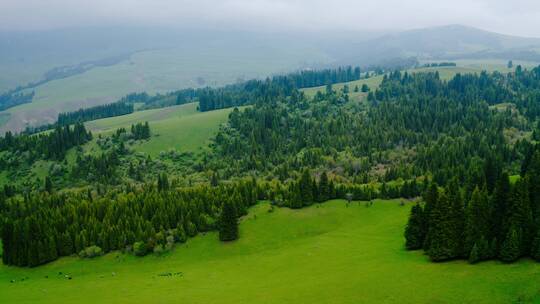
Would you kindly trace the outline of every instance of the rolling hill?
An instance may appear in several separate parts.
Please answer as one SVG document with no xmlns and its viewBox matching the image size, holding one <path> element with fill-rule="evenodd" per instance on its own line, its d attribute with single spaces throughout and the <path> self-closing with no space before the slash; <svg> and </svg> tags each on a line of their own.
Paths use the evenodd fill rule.
<svg viewBox="0 0 540 304">
<path fill-rule="evenodd" d="M 460 62 L 461 67 L 496 60 L 499 66 L 511 58 L 517 62 L 533 64 L 540 61 L 538 54 L 540 40 L 535 38 L 525 38 L 502 35 L 464 26 L 454 25 L 449 26 L 390 33 L 323 33 L 319 35 L 296 33 L 277 35 L 246 32 L 215 32 L 203 31 L 181 32 L 168 29 L 122 28 L 98 28 L 59 30 L 51 32 L 25 33 L 0 33 L 0 68 L 7 73 L 0 74 L 0 92 L 33 82 L 38 84 L 25 91 L 35 91 L 34 101 L 0 112 L 0 133 L 10 130 L 19 131 L 27 127 L 53 122 L 59 113 L 111 102 L 128 93 L 146 91 L 150 93 L 163 92 L 189 87 L 219 86 L 237 81 L 307 68 L 342 65 L 379 65 L 392 64 L 397 58 L 414 57 L 421 61 L 451 60 Z"/>
</svg>

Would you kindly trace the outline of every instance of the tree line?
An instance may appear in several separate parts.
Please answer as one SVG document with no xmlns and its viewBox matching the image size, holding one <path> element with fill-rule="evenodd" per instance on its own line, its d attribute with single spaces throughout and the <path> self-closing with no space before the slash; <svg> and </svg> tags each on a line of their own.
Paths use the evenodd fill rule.
<svg viewBox="0 0 540 304">
<path fill-rule="evenodd" d="M 92 246 L 98 246 L 104 253 L 114 250 L 127 250 L 139 255 L 162 250 L 169 244 L 176 242 L 183 242 L 200 232 L 220 230 L 220 238 L 225 241 L 234 240 L 238 235 L 237 221 L 239 216 L 246 214 L 246 209 L 257 201 L 257 188 L 252 180 L 246 180 L 214 187 L 200 186 L 159 190 L 153 185 L 146 185 L 139 189 L 129 189 L 110 191 L 102 196 L 90 191 L 59 193 L 38 192 L 22 197 L 16 196 L 0 201 L 5 221 L 2 226 L 3 260 L 5 265 L 35 266 L 54 260 L 61 256 L 76 254 Z"/>
<path fill-rule="evenodd" d="M 12 91 L 4 93 L 0 95 L 0 111 L 6 110 L 7 109 L 21 104 L 30 103 L 34 97 L 35 93 L 34 91 L 27 93 L 21 92 L 17 89 Z"/>
<path fill-rule="evenodd" d="M 92 139 L 92 135 L 90 131 L 86 130 L 85 126 L 81 123 L 77 123 L 73 126 L 58 126 L 53 130 L 49 132 L 40 134 L 32 135 L 23 134 L 19 135 L 14 135 L 8 131 L 4 137 L 0 137 L 0 151 L 5 151 L 13 153 L 23 153 L 27 154 L 30 160 L 41 159 L 47 159 L 62 160 L 69 149 L 73 147 L 82 145 Z"/>
<path fill-rule="evenodd" d="M 512 262 L 522 257 L 529 256 L 540 261 L 540 150 L 536 147 L 524 169 L 522 177 L 512 184 L 506 171 L 494 175 L 495 185 L 491 190 L 486 184 L 461 186 L 455 181 L 451 181 L 444 187 L 439 187 L 435 182 L 430 185 L 424 196 L 425 204 L 418 204 L 412 208 L 405 231 L 406 248 L 410 250 L 423 249 L 433 262 L 454 259 L 466 259 L 472 263 L 490 259 L 498 259 L 504 262 Z M 474 189 L 471 193 L 466 187 Z"/>
<path fill-rule="evenodd" d="M 72 112 L 61 113 L 58 115 L 57 124 L 61 126 L 70 125 L 79 122 L 84 122 L 103 118 L 119 116 L 128 114 L 133 113 L 134 109 L 133 104 L 124 101 L 82 109 Z"/>
</svg>

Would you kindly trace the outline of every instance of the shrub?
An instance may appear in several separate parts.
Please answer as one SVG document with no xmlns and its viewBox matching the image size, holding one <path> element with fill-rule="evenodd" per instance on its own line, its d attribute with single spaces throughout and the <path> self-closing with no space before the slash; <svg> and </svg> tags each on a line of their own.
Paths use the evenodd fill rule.
<svg viewBox="0 0 540 304">
<path fill-rule="evenodd" d="M 99 247 L 94 245 L 92 246 L 87 247 L 79 252 L 79 257 L 84 258 L 92 258 L 103 255 L 103 250 Z"/>
<path fill-rule="evenodd" d="M 133 251 L 136 256 L 143 256 L 147 254 L 147 247 L 145 243 L 143 242 L 135 242 L 133 245 Z"/>
<path fill-rule="evenodd" d="M 155 246 L 153 250 L 154 254 L 159 255 L 160 255 L 164 253 L 164 249 L 162 245 L 160 244 L 159 244 Z"/>
</svg>

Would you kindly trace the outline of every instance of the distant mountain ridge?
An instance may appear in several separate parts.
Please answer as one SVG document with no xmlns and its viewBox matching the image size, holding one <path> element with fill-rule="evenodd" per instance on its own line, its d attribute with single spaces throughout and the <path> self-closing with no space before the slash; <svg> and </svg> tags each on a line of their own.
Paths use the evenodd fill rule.
<svg viewBox="0 0 540 304">
<path fill-rule="evenodd" d="M 340 62 L 347 62 L 372 63 L 390 58 L 415 56 L 419 59 L 427 59 L 488 58 L 510 59 L 536 61 L 540 61 L 540 38 L 527 38 L 500 34 L 462 25 L 449 25 L 436 27 L 411 30 L 389 34 L 376 38 L 351 44 L 349 47 L 334 51 Z"/>
</svg>

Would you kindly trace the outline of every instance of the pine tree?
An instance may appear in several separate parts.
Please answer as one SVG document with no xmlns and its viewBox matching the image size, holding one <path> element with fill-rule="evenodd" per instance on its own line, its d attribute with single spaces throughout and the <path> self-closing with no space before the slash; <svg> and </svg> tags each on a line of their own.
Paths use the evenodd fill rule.
<svg viewBox="0 0 540 304">
<path fill-rule="evenodd" d="M 431 211 L 430 216 L 430 224 L 428 233 L 429 241 L 429 246 L 426 250 L 426 252 L 432 261 L 441 261 L 450 259 L 455 257 L 454 253 L 456 247 L 452 238 L 452 224 L 450 216 L 450 202 L 448 201 L 448 197 L 443 190 L 439 195 L 437 203 Z"/>
<path fill-rule="evenodd" d="M 219 183 L 219 178 L 217 172 L 213 172 L 212 174 L 210 183 L 212 187 L 217 187 Z"/>
<path fill-rule="evenodd" d="M 321 175 L 318 187 L 319 189 L 318 194 L 319 192 L 319 197 L 318 201 L 321 202 L 327 201 L 330 197 L 330 193 L 328 177 L 326 172 L 323 172 Z"/>
<path fill-rule="evenodd" d="M 451 181 L 446 189 L 450 206 L 449 217 L 450 233 L 449 238 L 451 239 L 453 250 L 453 257 L 464 257 L 464 243 L 463 236 L 464 238 L 465 218 L 465 211 L 463 201 L 458 185 L 457 181 L 455 179 Z"/>
<path fill-rule="evenodd" d="M 44 188 L 46 192 L 51 193 L 52 193 L 53 189 L 53 185 L 50 177 L 48 176 L 46 176 L 45 179 Z"/>
<path fill-rule="evenodd" d="M 362 84 L 361 90 L 364 94 L 365 93 L 369 91 L 369 86 L 368 88 L 367 84 Z"/>
<path fill-rule="evenodd" d="M 221 214 L 220 219 L 219 239 L 222 241 L 232 241 L 238 239 L 238 220 L 235 207 L 233 203 L 228 201 L 228 202 L 224 203 Z"/>
<path fill-rule="evenodd" d="M 505 172 L 503 172 L 498 179 L 496 183 L 492 198 L 493 213 L 492 217 L 491 226 L 491 230 L 494 236 L 497 240 L 503 240 L 505 236 L 505 232 L 508 229 L 504 227 L 505 223 L 505 218 L 507 215 L 507 210 L 509 203 L 510 186 L 508 174 Z"/>
<path fill-rule="evenodd" d="M 476 263 L 481 260 L 480 257 L 480 251 L 476 243 L 473 246 L 468 259 L 469 263 L 473 264 Z"/>
<path fill-rule="evenodd" d="M 299 184 L 301 199 L 305 206 L 309 205 L 313 203 L 313 188 L 312 190 L 313 184 L 312 179 L 308 169 L 305 169 L 303 172 L 299 182 Z"/>
<path fill-rule="evenodd" d="M 510 263 L 516 261 L 520 256 L 520 239 L 521 237 L 519 231 L 515 227 L 511 227 L 507 234 L 505 240 L 502 244 L 499 255 L 500 259 L 504 262 Z"/>
<path fill-rule="evenodd" d="M 430 234 L 429 232 L 431 228 L 432 224 L 432 215 L 433 211 L 436 207 L 438 200 L 438 185 L 435 183 L 431 183 L 428 188 L 424 196 L 425 205 L 424 210 L 424 218 L 425 218 L 424 222 L 425 226 L 424 229 L 425 233 L 425 237 L 423 247 L 426 251 L 430 246 Z"/>
<path fill-rule="evenodd" d="M 487 192 L 476 187 L 472 194 L 471 199 L 467 207 L 465 223 L 465 233 L 464 254 L 469 256 L 474 245 L 477 244 L 479 252 L 478 251 L 478 256 L 482 258 L 489 254 L 485 251 L 489 248 L 486 246 L 481 246 L 488 238 L 490 226 L 490 213 L 488 201 Z"/>
<path fill-rule="evenodd" d="M 496 181 L 498 180 L 500 173 L 500 166 L 496 160 L 491 156 L 489 156 L 486 161 L 484 167 L 484 171 L 485 177 L 488 193 L 492 193 L 492 192 L 495 187 Z"/>
<path fill-rule="evenodd" d="M 528 188 L 530 200 L 533 216 L 536 218 L 540 218 L 540 151 L 536 150 L 534 153 L 530 161 L 526 174 L 528 181 L 529 188 Z"/>
<path fill-rule="evenodd" d="M 424 213 L 422 207 L 418 203 L 411 208 L 411 210 L 405 231 L 405 235 L 406 243 L 405 245 L 408 250 L 412 250 L 421 249 L 423 245 L 425 237 L 425 232 Z"/>
<path fill-rule="evenodd" d="M 169 190 L 170 187 L 167 175 L 166 173 L 163 173 L 158 175 L 158 180 L 157 185 L 158 191 L 165 191 Z"/>
<path fill-rule="evenodd" d="M 519 241 L 519 256 L 527 254 L 530 248 L 530 243 L 533 236 L 533 229 L 534 227 L 528 187 L 528 178 L 526 177 L 517 181 L 512 190 L 511 193 L 510 205 L 507 216 L 507 227 L 513 227 L 518 232 L 519 236 L 518 243 Z"/>
<path fill-rule="evenodd" d="M 535 234 L 535 235 L 531 244 L 531 249 L 530 254 L 532 258 L 538 261 L 540 261 L 540 226 L 537 221 L 536 225 Z"/>
</svg>

